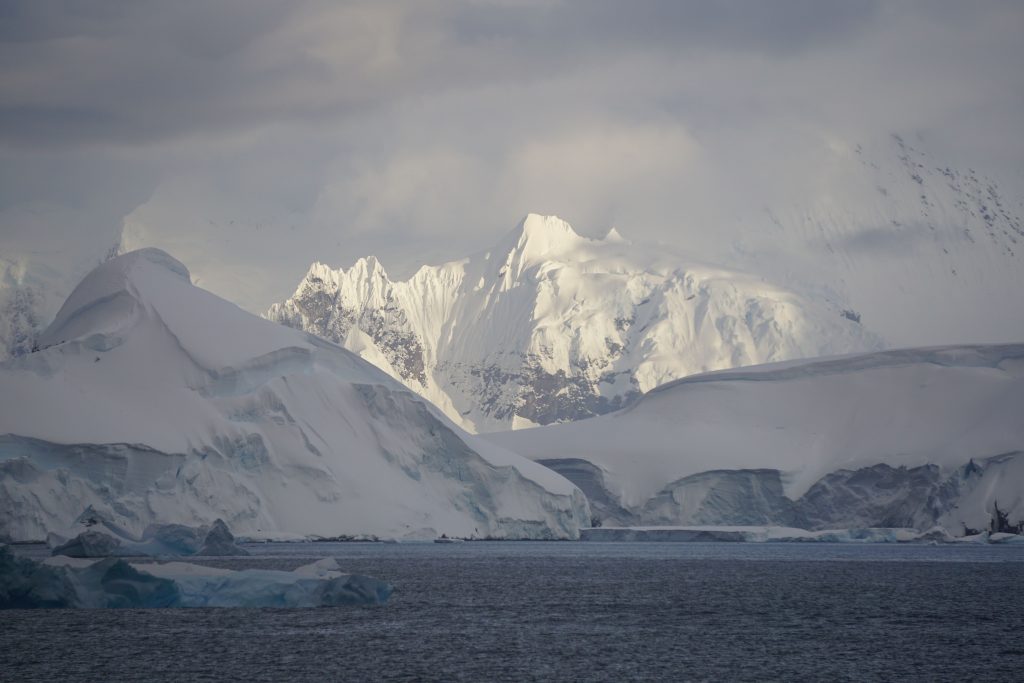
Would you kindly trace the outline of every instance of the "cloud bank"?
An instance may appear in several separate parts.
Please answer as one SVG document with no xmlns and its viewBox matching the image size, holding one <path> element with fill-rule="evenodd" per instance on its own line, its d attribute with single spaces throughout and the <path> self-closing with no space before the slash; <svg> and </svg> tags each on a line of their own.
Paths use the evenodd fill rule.
<svg viewBox="0 0 1024 683">
<path fill-rule="evenodd" d="M 660 241 L 709 257 L 773 228 L 761 208 L 844 191 L 826 171 L 834 153 L 899 132 L 920 136 L 938 155 L 987 169 L 1011 185 L 1024 186 L 1024 139 L 1018 134 L 1024 106 L 1024 7 L 1015 2 L 681 2 L 355 2 L 242 0 L 161 2 L 41 0 L 3 3 L 0 20 L 0 245 L 40 260 L 104 251 L 123 233 L 126 244 L 166 247 L 187 263 L 201 284 L 255 312 L 284 297 L 314 258 L 341 266 L 372 252 L 398 277 L 423 260 L 440 261 L 486 247 L 528 211 L 559 214 L 590 235 L 618 225 L 631 238 Z M 866 233 L 856 245 L 867 250 L 885 237 Z"/>
</svg>

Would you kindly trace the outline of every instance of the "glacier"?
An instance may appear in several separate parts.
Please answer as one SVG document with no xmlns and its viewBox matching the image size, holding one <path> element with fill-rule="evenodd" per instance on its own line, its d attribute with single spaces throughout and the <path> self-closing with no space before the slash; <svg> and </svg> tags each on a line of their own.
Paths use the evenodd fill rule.
<svg viewBox="0 0 1024 683">
<path fill-rule="evenodd" d="M 515 538 L 575 538 L 590 516 L 585 497 L 573 484 L 551 470 L 464 432 L 428 403 L 377 368 L 330 342 L 259 318 L 191 284 L 188 268 L 161 250 L 144 249 L 113 258 L 92 271 L 72 293 L 38 341 L 39 350 L 0 363 L 0 533 L 16 541 L 45 539 L 49 532 L 68 528 L 89 508 L 116 522 L 136 539 L 152 524 L 177 524 L 194 527 L 222 518 L 235 532 L 248 536 L 361 535 L 400 538 L 409 535 Z"/>
<path fill-rule="evenodd" d="M 595 525 L 615 526 L 768 525 L 822 530 L 902 526 L 924 531 L 938 524 L 959 537 L 984 531 L 1019 533 L 1024 516 L 1024 344 L 906 349 L 763 365 L 696 375 L 660 386 L 621 411 L 573 423 L 485 435 L 487 439 L 538 460 L 575 481 L 590 499 Z"/>
<path fill-rule="evenodd" d="M 291 608 L 351 605 L 376 605 L 386 603 L 393 589 L 390 584 L 370 577 L 342 573 L 334 559 L 329 558 L 289 571 L 255 569 L 233 570 L 179 562 L 163 563 L 129 563 L 121 559 L 84 560 L 58 556 L 41 562 L 15 556 L 7 546 L 0 546 L 0 609 L 55 608 L 286 607 Z"/>
<path fill-rule="evenodd" d="M 339 343 L 373 363 L 442 409 L 452 420 L 475 432 L 522 428 L 584 418 L 622 408 L 646 391 L 671 380 L 705 371 L 772 361 L 882 348 L 882 340 L 847 312 L 845 300 L 825 293 L 805 296 L 768 282 L 763 277 L 693 261 L 663 248 L 629 243 L 614 229 L 601 239 L 584 238 L 558 217 L 530 214 L 490 250 L 438 266 L 423 266 L 407 281 L 392 281 L 377 258 L 362 258 L 346 271 L 314 262 L 291 298 L 270 308 L 265 317 Z"/>
</svg>

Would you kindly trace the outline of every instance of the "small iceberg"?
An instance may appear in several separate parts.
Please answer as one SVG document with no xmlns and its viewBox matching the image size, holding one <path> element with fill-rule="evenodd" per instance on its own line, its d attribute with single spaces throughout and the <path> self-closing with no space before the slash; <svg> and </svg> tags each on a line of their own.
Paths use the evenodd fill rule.
<svg viewBox="0 0 1024 683">
<path fill-rule="evenodd" d="M 54 556 L 59 555 L 78 558 L 162 556 L 247 556 L 248 552 L 236 544 L 234 537 L 223 520 L 217 519 L 212 525 L 196 527 L 174 524 L 149 525 L 140 538 L 136 538 L 109 520 L 104 519 L 98 520 L 87 512 L 82 514 L 87 520 L 85 530 L 70 538 L 51 533 L 48 540 Z"/>
<path fill-rule="evenodd" d="M 443 535 L 434 539 L 434 543 L 441 544 L 448 544 L 461 543 L 465 542 L 464 539 L 458 538 L 454 538 Z"/>
<path fill-rule="evenodd" d="M 289 571 L 256 569 L 232 570 L 178 562 L 162 564 L 135 564 L 113 557 L 100 560 L 55 557 L 39 562 L 15 556 L 7 546 L 0 546 L 0 609 L 57 608 L 281 607 L 296 608 L 350 605 L 378 605 L 386 603 L 393 589 L 390 584 L 370 577 L 343 573 L 334 559 L 329 558 Z"/>
</svg>

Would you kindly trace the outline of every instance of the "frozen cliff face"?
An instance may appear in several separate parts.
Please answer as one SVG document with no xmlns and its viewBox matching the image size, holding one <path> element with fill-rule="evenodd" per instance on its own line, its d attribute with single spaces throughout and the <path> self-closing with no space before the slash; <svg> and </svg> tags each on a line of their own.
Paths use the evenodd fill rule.
<svg viewBox="0 0 1024 683">
<path fill-rule="evenodd" d="M 623 411 L 574 423 L 486 435 L 488 439 L 536 459 L 575 481 L 591 498 L 595 515 L 607 524 L 730 525 L 767 524 L 811 528 L 913 527 L 924 530 L 938 523 L 955 532 L 989 529 L 998 509 L 1009 529 L 1024 518 L 1024 344 L 911 349 L 809 361 L 798 361 L 697 375 L 657 388 Z"/>
<path fill-rule="evenodd" d="M 164 252 L 148 249 L 119 256 L 93 271 L 72 293 L 53 322 L 37 339 L 40 350 L 0 363 L 0 532 L 16 539 L 44 539 L 48 531 L 66 529 L 88 506 L 119 523 L 137 538 L 150 523 L 205 524 L 221 517 L 238 533 L 401 536 L 416 533 L 510 537 L 573 537 L 589 516 L 584 496 L 568 481 L 541 466 L 466 434 L 436 410 L 384 373 L 345 350 L 313 336 L 260 319 L 192 285 L 186 268 Z"/>
<path fill-rule="evenodd" d="M 671 483 L 644 505 L 638 514 L 642 523 L 656 525 L 673 525 L 685 518 L 687 524 L 744 526 L 759 525 L 792 526 L 796 516 L 796 506 L 785 496 L 779 470 L 720 470 L 703 472 L 688 476 Z"/>
<path fill-rule="evenodd" d="M 392 282 L 376 258 L 361 259 L 346 271 L 314 263 L 292 297 L 270 309 L 266 317 L 344 345 L 389 373 L 443 409 L 452 419 L 480 432 L 581 419 L 622 408 L 643 392 L 667 381 L 703 371 L 794 358 L 879 348 L 881 341 L 852 317 L 843 301 L 823 295 L 813 300 L 746 274 L 691 262 L 661 250 L 632 245 L 613 231 L 603 239 L 585 239 L 558 217 L 531 215 L 489 251 L 439 266 L 425 266 L 407 281 Z"/>
</svg>

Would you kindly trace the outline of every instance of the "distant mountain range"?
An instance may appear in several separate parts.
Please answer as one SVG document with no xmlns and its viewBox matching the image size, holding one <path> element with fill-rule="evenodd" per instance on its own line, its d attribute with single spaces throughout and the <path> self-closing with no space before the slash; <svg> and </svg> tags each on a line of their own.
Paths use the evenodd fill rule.
<svg viewBox="0 0 1024 683">
<path fill-rule="evenodd" d="M 716 258 L 729 267 L 709 265 L 665 247 L 629 243 L 615 229 L 602 239 L 583 238 L 559 218 L 531 214 L 491 249 L 441 266 L 424 266 L 406 281 L 392 281 L 376 258 L 362 258 L 346 270 L 315 262 L 290 298 L 269 308 L 267 318 L 328 338 L 363 356 L 425 397 L 469 429 L 483 432 L 569 421 L 614 411 L 659 384 L 699 372 L 790 359 L 937 343 L 1016 341 L 1024 337 L 1024 226 L 1020 202 L 1006 197 L 995 182 L 973 169 L 944 166 L 900 136 L 869 150 L 858 145 L 831 150 L 821 170 L 822 184 L 801 198 L 751 208 L 738 188 L 736 215 L 757 229 L 740 234 L 730 251 L 719 249 Z"/>
<path fill-rule="evenodd" d="M 480 432 L 581 419 L 621 408 L 641 394 L 667 381 L 708 370 L 881 347 L 881 340 L 861 325 L 856 314 L 838 301 L 812 300 L 751 275 L 695 263 L 686 263 L 670 253 L 628 243 L 614 230 L 602 239 L 586 239 L 557 217 L 530 214 L 491 250 L 439 266 L 424 266 L 407 281 L 393 282 L 375 258 L 361 259 L 346 271 L 314 263 L 292 297 L 268 310 L 267 318 L 325 337 L 357 353 L 434 402 L 451 417 Z"/>
<path fill-rule="evenodd" d="M 834 143 L 822 157 L 818 184 L 787 195 L 764 196 L 755 188 L 739 187 L 717 224 L 690 230 L 684 250 L 627 243 L 615 230 L 602 239 L 586 239 L 555 218 L 531 215 L 490 250 L 440 266 L 426 266 L 406 281 L 392 281 L 376 258 L 366 258 L 343 270 L 315 263 L 289 299 L 273 306 L 266 317 L 328 338 L 358 353 L 440 407 L 449 417 L 470 430 L 487 431 L 572 420 L 613 411 L 658 384 L 698 372 L 771 361 L 900 346 L 1024 340 L 1024 207 L 1018 186 L 1004 187 L 971 165 L 940 162 L 919 140 L 895 135 L 868 145 Z M 121 250 L 116 240 L 82 249 L 58 244 L 23 244 L 0 234 L 0 359 L 28 352 L 76 283 L 97 264 Z"/>
</svg>

